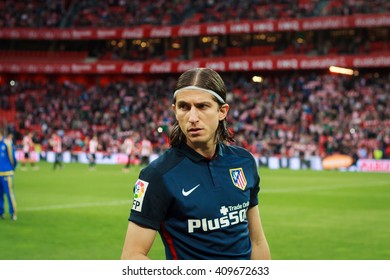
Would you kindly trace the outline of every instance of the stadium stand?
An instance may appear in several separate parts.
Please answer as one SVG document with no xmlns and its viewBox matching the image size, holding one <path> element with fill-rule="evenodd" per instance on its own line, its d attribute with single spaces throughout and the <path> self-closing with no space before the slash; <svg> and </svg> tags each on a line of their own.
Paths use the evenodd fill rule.
<svg viewBox="0 0 390 280">
<path fill-rule="evenodd" d="M 228 81 L 231 103 L 237 104 L 230 116 L 230 120 L 233 124 L 232 128 L 236 136 L 236 144 L 244 146 L 254 153 L 269 156 L 296 156 L 303 151 L 307 156 L 314 155 L 326 156 L 337 152 L 347 154 L 353 153 L 355 148 L 365 148 L 367 158 L 372 158 L 374 150 L 378 147 L 387 150 L 390 144 L 388 134 L 384 127 L 389 127 L 390 116 L 388 92 L 390 83 L 388 77 L 369 76 L 354 78 L 348 78 L 332 75 L 297 75 L 293 76 L 285 75 L 278 78 L 268 77 L 260 86 L 243 77 L 237 80 L 228 74 L 224 77 Z M 76 145 L 86 136 L 99 134 L 102 142 L 110 151 L 119 150 L 118 146 L 111 147 L 111 143 L 119 145 L 118 132 L 132 130 L 145 132 L 140 138 L 148 135 L 156 145 L 166 146 L 166 134 L 157 133 L 157 127 L 169 126 L 173 119 L 172 113 L 168 112 L 174 80 L 170 78 L 168 83 L 166 79 L 154 79 L 146 83 L 122 82 L 110 83 L 103 87 L 96 83 L 88 87 L 72 82 L 40 84 L 32 83 L 19 83 L 12 91 L 7 84 L 1 88 L 1 92 L 14 91 L 16 117 L 18 130 L 22 135 L 27 131 L 34 131 L 42 144 L 47 145 L 48 137 L 56 129 L 64 130 L 65 139 L 64 144 L 68 150 L 77 149 Z"/>
<path fill-rule="evenodd" d="M 190 67 L 211 67 L 221 72 L 232 94 L 230 101 L 236 105 L 229 117 L 235 134 L 236 144 L 244 146 L 255 154 L 266 156 L 280 156 L 317 155 L 322 157 L 339 152 L 351 155 L 358 152 L 361 158 L 373 158 L 374 149 L 382 149 L 384 158 L 390 158 L 389 38 L 390 4 L 386 1 L 331 1 L 262 1 L 258 0 L 244 1 L 135 1 L 115 0 L 107 1 L 68 1 L 23 1 L 1 1 L 0 15 L 0 117 L 16 134 L 17 142 L 26 131 L 34 131 L 37 140 L 45 150 L 48 146 L 48 140 L 55 129 L 63 131 L 65 148 L 69 150 L 85 150 L 84 137 L 96 134 L 108 154 L 120 150 L 121 133 L 128 130 L 142 131 L 138 138 L 150 137 L 156 148 L 162 150 L 167 147 L 167 128 L 172 122 L 173 116 L 168 111 L 174 80 L 178 73 Z M 351 76 L 329 74 L 328 67 L 334 63 L 354 68 L 355 74 Z M 252 77 L 261 73 L 261 83 L 252 82 Z"/>
<path fill-rule="evenodd" d="M 162 26 L 209 22 L 219 22 L 266 19 L 303 18 L 339 15 L 364 14 L 375 14 L 386 13 L 390 10 L 388 1 L 382 0 L 365 1 L 353 0 L 336 1 L 284 0 L 271 1 L 249 0 L 245 1 L 235 0 L 204 0 L 190 1 L 186 0 L 172 1 L 158 1 L 146 0 L 142 1 L 124 0 L 97 1 L 85 0 L 78 1 L 64 0 L 47 1 L 37 0 L 25 2 L 6 0 L 1 2 L 0 27 L 33 27 L 37 28 L 44 27 L 115 27 L 149 25 Z"/>
</svg>

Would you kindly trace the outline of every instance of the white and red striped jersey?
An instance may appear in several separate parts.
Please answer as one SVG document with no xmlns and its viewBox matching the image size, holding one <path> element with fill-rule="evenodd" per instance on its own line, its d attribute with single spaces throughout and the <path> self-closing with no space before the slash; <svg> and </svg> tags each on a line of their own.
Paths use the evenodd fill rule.
<svg viewBox="0 0 390 280">
<path fill-rule="evenodd" d="M 91 154 L 95 154 L 97 152 L 98 146 L 98 142 L 96 138 L 92 138 L 91 140 L 90 138 L 89 145 L 89 153 Z"/>
<path fill-rule="evenodd" d="M 153 147 L 151 141 L 147 139 L 143 139 L 140 144 L 141 148 L 141 153 L 140 151 L 141 156 L 149 156 L 151 155 L 153 151 Z"/>
<path fill-rule="evenodd" d="M 26 153 L 30 152 L 34 150 L 34 144 L 32 139 L 30 135 L 25 135 L 27 136 L 24 136 L 22 141 L 23 147 L 23 151 Z"/>
<path fill-rule="evenodd" d="M 51 145 L 53 149 L 53 151 L 57 153 L 61 153 L 62 151 L 62 142 L 61 138 L 57 135 L 52 136 Z"/>
<path fill-rule="evenodd" d="M 123 148 L 124 152 L 128 155 L 132 154 L 132 153 L 134 149 L 135 145 L 134 141 L 130 138 L 126 138 L 123 144 Z"/>
</svg>

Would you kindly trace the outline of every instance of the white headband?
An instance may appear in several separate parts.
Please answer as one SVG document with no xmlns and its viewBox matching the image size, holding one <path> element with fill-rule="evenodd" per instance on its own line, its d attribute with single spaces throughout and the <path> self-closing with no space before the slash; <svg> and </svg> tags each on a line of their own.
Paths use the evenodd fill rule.
<svg viewBox="0 0 390 280">
<path fill-rule="evenodd" d="M 206 89 L 196 86 L 188 86 L 179 89 L 174 92 L 173 98 L 175 98 L 178 92 L 185 90 L 199 90 L 210 93 L 212 95 L 218 99 L 218 101 L 223 104 L 227 103 L 222 99 L 222 97 L 215 92 L 211 90 Z"/>
</svg>

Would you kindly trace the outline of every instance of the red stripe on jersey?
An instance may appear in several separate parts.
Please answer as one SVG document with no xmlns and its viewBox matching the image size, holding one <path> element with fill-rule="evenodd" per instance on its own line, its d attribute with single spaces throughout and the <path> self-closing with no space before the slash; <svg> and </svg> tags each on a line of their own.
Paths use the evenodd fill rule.
<svg viewBox="0 0 390 280">
<path fill-rule="evenodd" d="M 178 260 L 177 253 L 174 247 L 172 238 L 170 234 L 165 230 L 164 223 L 161 223 L 161 232 L 162 230 L 163 237 L 168 245 L 169 249 L 170 253 L 171 252 L 173 259 L 174 260 Z"/>
</svg>

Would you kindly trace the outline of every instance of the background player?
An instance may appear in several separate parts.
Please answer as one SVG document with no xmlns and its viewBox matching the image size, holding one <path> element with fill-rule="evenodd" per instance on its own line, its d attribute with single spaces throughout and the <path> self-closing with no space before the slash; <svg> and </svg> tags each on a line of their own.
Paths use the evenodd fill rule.
<svg viewBox="0 0 390 280">
<path fill-rule="evenodd" d="M 32 168 L 33 169 L 37 169 L 33 158 L 32 153 L 33 152 L 35 148 L 33 140 L 33 134 L 34 133 L 30 132 L 28 134 L 24 136 L 22 141 L 24 157 L 23 161 L 21 163 L 22 169 L 20 170 L 26 170 L 26 166 L 28 162 Z"/>
<path fill-rule="evenodd" d="M 89 140 L 88 144 L 89 162 L 89 166 L 90 170 L 94 170 L 95 169 L 96 161 L 96 153 L 98 149 L 99 145 L 97 136 L 95 135 Z"/>
<path fill-rule="evenodd" d="M 54 171 L 58 165 L 61 169 L 62 167 L 62 142 L 61 138 L 57 132 L 54 132 L 51 139 L 50 140 L 50 144 L 52 147 L 53 151 L 55 154 L 55 158 L 53 166 Z"/>
<path fill-rule="evenodd" d="M 128 136 L 124 141 L 122 148 L 125 153 L 126 153 L 127 157 L 127 162 L 123 170 L 124 172 L 128 172 L 129 170 L 135 147 L 135 144 L 131 136 Z"/>
<path fill-rule="evenodd" d="M 172 105 L 177 121 L 171 132 L 170 139 L 171 148 L 141 171 L 139 178 L 135 185 L 133 206 L 130 215 L 128 228 L 122 253 L 122 259 L 146 259 L 154 240 L 158 230 L 165 245 L 166 259 L 270 259 L 270 252 L 262 226 L 258 207 L 259 177 L 256 163 L 252 155 L 246 149 L 226 144 L 234 140 L 227 126 L 226 117 L 230 107 L 226 102 L 226 88 L 222 79 L 215 71 L 205 68 L 196 68 L 183 73 L 177 82 Z"/>
<path fill-rule="evenodd" d="M 149 163 L 151 155 L 152 155 L 153 151 L 153 146 L 150 140 L 145 137 L 147 136 L 143 135 L 140 144 L 140 151 L 141 165 L 146 165 Z"/>
<path fill-rule="evenodd" d="M 0 218 L 4 220 L 4 195 L 6 195 L 8 202 L 9 212 L 12 220 L 17 220 L 16 209 L 16 201 L 14 193 L 13 185 L 14 173 L 17 163 L 14 147 L 12 141 L 12 137 L 4 138 L 1 129 L 0 132 Z"/>
</svg>

